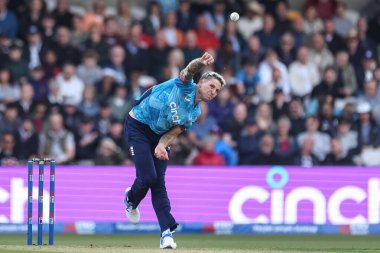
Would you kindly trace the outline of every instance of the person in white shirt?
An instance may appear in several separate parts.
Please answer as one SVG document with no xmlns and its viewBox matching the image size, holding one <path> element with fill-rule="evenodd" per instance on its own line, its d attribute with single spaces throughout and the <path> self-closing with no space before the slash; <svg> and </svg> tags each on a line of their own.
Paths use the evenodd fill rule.
<svg viewBox="0 0 380 253">
<path fill-rule="evenodd" d="M 289 75 L 291 90 L 291 94 L 298 96 L 303 97 L 311 93 L 314 86 L 318 84 L 320 80 L 320 76 L 317 67 L 313 63 L 308 61 L 308 49 L 305 47 L 299 47 L 297 55 L 297 60 L 291 64 L 290 63 L 289 70 Z"/>
<path fill-rule="evenodd" d="M 78 78 L 75 71 L 75 67 L 72 63 L 66 63 L 63 65 L 63 69 L 62 73 L 57 76 L 55 80 L 57 83 L 59 87 L 60 92 L 60 96 L 63 98 L 69 98 L 74 102 L 72 103 L 79 104 L 82 100 L 82 95 L 84 90 L 84 86 L 85 86 L 82 80 Z"/>
</svg>

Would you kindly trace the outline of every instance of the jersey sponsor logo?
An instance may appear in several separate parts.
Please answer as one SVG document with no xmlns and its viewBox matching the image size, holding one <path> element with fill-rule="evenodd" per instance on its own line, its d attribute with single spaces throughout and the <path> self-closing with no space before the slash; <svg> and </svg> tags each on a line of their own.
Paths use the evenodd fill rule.
<svg viewBox="0 0 380 253">
<path fill-rule="evenodd" d="M 168 105 L 170 105 L 170 110 L 172 114 L 171 118 L 173 123 L 181 124 L 180 123 L 180 119 L 178 115 L 178 108 L 176 103 L 174 102 L 172 102 Z"/>
</svg>

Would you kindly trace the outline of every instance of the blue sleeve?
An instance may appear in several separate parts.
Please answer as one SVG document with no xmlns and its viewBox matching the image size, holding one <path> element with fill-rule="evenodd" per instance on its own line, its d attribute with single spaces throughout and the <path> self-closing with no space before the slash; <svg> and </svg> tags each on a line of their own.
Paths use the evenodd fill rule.
<svg viewBox="0 0 380 253">
<path fill-rule="evenodd" d="M 194 82 L 193 79 L 189 80 L 188 82 L 184 82 L 177 77 L 177 78 L 174 79 L 174 81 L 177 87 L 183 91 L 183 92 L 190 93 L 193 91 L 193 86 Z"/>
</svg>

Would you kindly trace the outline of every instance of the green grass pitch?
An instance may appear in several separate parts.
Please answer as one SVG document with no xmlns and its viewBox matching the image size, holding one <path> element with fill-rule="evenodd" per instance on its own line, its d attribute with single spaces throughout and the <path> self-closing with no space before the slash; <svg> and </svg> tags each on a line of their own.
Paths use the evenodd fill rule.
<svg viewBox="0 0 380 253">
<path fill-rule="evenodd" d="M 357 253 L 361 252 L 370 253 L 380 253 L 380 236 L 361 236 L 337 235 L 233 235 L 175 234 L 175 239 L 178 245 L 176 251 L 181 252 L 201 253 L 224 252 L 280 253 L 301 252 L 332 252 Z M 55 246 L 26 246 L 26 235 L 6 235 L 2 234 L 0 237 L 0 253 L 61 252 L 96 253 L 134 253 L 163 252 L 159 248 L 159 235 L 131 235 L 127 234 L 121 235 L 64 235 L 60 234 L 55 236 Z M 34 235 L 34 243 L 36 240 L 36 235 Z M 48 241 L 46 236 L 44 242 Z"/>
</svg>

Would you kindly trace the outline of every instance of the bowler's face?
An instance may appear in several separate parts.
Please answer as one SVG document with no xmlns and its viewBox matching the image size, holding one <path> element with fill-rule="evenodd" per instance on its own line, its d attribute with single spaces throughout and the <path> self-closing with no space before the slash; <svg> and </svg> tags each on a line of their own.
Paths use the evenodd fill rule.
<svg viewBox="0 0 380 253">
<path fill-rule="evenodd" d="M 205 79 L 201 80 L 199 92 L 200 92 L 200 96 L 202 100 L 203 101 L 207 102 L 215 98 L 219 93 L 221 89 L 221 84 L 217 79 L 213 78 L 211 79 Z"/>
</svg>

